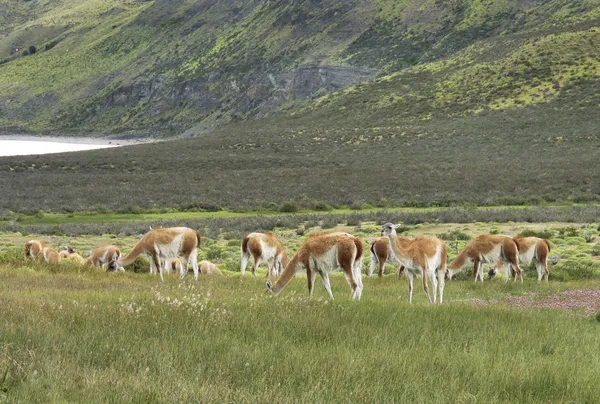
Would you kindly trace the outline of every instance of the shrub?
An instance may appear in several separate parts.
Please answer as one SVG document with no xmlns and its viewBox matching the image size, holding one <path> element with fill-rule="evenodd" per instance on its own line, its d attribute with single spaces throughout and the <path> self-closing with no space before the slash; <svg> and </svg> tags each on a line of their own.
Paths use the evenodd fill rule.
<svg viewBox="0 0 600 404">
<path fill-rule="evenodd" d="M 353 210 L 361 210 L 365 208 L 365 203 L 362 201 L 355 201 L 348 207 Z"/>
<path fill-rule="evenodd" d="M 472 237 L 468 234 L 460 230 L 457 229 L 449 232 L 445 232 L 437 234 L 437 237 L 443 240 L 459 240 L 468 241 L 472 239 Z"/>
<path fill-rule="evenodd" d="M 337 216 L 333 215 L 328 215 L 323 218 L 323 219 L 321 223 L 321 227 L 324 229 L 328 229 L 336 227 L 339 223 L 339 219 Z"/>
<path fill-rule="evenodd" d="M 7 264 L 20 262 L 24 261 L 23 253 L 21 249 L 14 248 L 0 253 L 0 264 Z"/>
<path fill-rule="evenodd" d="M 216 245 L 212 245 L 207 249 L 206 254 L 206 258 L 209 260 L 217 260 L 222 258 L 224 253 L 223 249 L 219 246 L 215 244 Z"/>
<path fill-rule="evenodd" d="M 360 221 L 360 217 L 354 215 L 350 215 L 349 217 L 348 215 L 346 222 L 348 226 L 356 226 L 360 225 L 361 219 Z"/>
<path fill-rule="evenodd" d="M 298 206 L 296 202 L 292 201 L 289 201 L 282 203 L 279 208 L 279 211 L 282 212 L 289 213 L 293 213 L 298 211 Z"/>
<path fill-rule="evenodd" d="M 330 211 L 333 209 L 332 206 L 324 202 L 320 201 L 318 201 L 313 205 L 313 209 L 317 211 Z"/>
<path fill-rule="evenodd" d="M 573 227 L 565 227 L 561 228 L 558 228 L 557 230 L 561 238 L 568 237 L 574 237 L 579 236 L 579 232 L 577 228 Z"/>
<path fill-rule="evenodd" d="M 525 229 L 518 234 L 517 237 L 536 237 L 540 238 L 549 239 L 553 237 L 554 233 L 550 230 L 545 230 L 547 229 L 541 230 Z"/>
<path fill-rule="evenodd" d="M 137 257 L 133 263 L 128 266 L 127 266 L 126 270 L 132 271 L 136 273 L 148 273 L 149 271 L 150 266 L 150 262 L 146 257 L 140 256 L 138 257 Z"/>
<path fill-rule="evenodd" d="M 563 259 L 550 270 L 550 276 L 554 279 L 566 281 L 576 279 L 590 279 L 599 277 L 598 271 L 600 270 L 600 264 L 591 260 L 572 258 L 567 259 Z"/>
</svg>

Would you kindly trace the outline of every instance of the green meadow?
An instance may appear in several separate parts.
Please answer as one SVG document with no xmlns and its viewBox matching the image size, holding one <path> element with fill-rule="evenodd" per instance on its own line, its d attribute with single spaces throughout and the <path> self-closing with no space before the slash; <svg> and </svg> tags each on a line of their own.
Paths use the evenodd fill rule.
<svg viewBox="0 0 600 404">
<path fill-rule="evenodd" d="M 527 402 L 594 402 L 599 395 L 600 325 L 595 319 L 555 309 L 514 308 L 501 300 L 508 295 L 543 295 L 571 289 L 600 287 L 599 281 L 539 284 L 530 278 L 524 284 L 449 282 L 446 289 L 447 305 L 429 307 L 421 290 L 417 291 L 414 305 L 408 305 L 405 281 L 389 275 L 381 279 L 366 279 L 363 300 L 352 302 L 344 278 L 338 275 L 331 279 L 335 301 L 326 300 L 323 288 L 316 288 L 316 298 L 308 299 L 303 278 L 295 279 L 277 299 L 264 294 L 264 279 L 234 276 L 180 281 L 171 275 L 163 284 L 151 275 L 103 273 L 70 265 L 58 268 L 23 265 L 1 265 L 0 270 L 1 335 L 2 401 L 118 402 L 229 401 L 296 401 Z M 481 308 L 473 303 L 481 298 L 499 298 L 499 303 Z"/>
<path fill-rule="evenodd" d="M 34 264 L 21 259 L 22 244 L 30 238 L 40 238 L 57 248 L 68 244 L 84 255 L 94 246 L 113 243 L 128 252 L 139 236 L 132 234 L 45 235 L 3 231 L 0 240 L 0 402 L 144 402 L 203 401 L 270 402 L 308 401 L 497 402 L 594 402 L 599 395 L 600 324 L 595 317 L 600 308 L 600 256 L 598 223 L 473 222 L 469 223 L 421 223 L 402 227 L 405 235 L 430 234 L 447 240 L 451 260 L 474 235 L 485 233 L 534 234 L 551 238 L 550 282 L 537 284 L 534 268 L 526 268 L 524 284 L 496 280 L 473 284 L 469 268 L 446 284 L 444 306 L 430 306 L 418 282 L 412 306 L 408 304 L 407 279 L 395 276 L 395 269 L 388 264 L 384 278 L 365 278 L 362 300 L 352 301 L 346 280 L 338 273 L 331 278 L 335 300 L 329 301 L 319 281 L 313 299 L 308 298 L 305 274 L 298 274 L 275 299 L 265 293 L 265 268 L 261 268 L 257 277 L 239 275 L 239 237 L 226 229 L 215 237 L 204 235 L 198 258 L 211 260 L 220 266 L 225 276 L 192 278 L 167 275 L 164 282 L 148 273 L 148 261 L 141 257 L 123 273 L 109 273 L 64 261 L 57 265 Z M 307 234 L 320 230 L 321 226 L 274 229 L 292 254 Z M 367 242 L 378 235 L 379 224 L 363 221 L 357 225 L 338 225 L 335 229 L 353 232 Z M 364 271 L 370 261 L 367 254 L 363 260 Z"/>
</svg>

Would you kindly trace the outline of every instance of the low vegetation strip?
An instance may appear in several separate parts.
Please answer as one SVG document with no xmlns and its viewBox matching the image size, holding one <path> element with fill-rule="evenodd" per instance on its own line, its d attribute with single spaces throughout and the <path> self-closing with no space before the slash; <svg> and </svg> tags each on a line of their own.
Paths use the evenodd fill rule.
<svg viewBox="0 0 600 404">
<path fill-rule="evenodd" d="M 381 401 L 442 402 L 454 401 L 517 402 L 563 401 L 594 402 L 598 395 L 600 333 L 596 321 L 576 316 L 566 316 L 554 310 L 511 310 L 502 305 L 479 307 L 461 302 L 477 297 L 494 299 L 506 294 L 545 293 L 556 291 L 556 284 L 540 285 L 532 281 L 519 285 L 492 282 L 475 286 L 468 282 L 447 283 L 448 306 L 427 306 L 423 294 L 417 294 L 413 306 L 407 304 L 405 285 L 394 276 L 366 280 L 362 301 L 352 302 L 342 276 L 331 277 L 335 301 L 326 300 L 323 288 L 317 288 L 315 299 L 306 298 L 305 279 L 294 279 L 283 294 L 276 299 L 264 295 L 264 279 L 229 277 L 179 281 L 169 276 L 162 284 L 149 275 L 108 273 L 66 266 L 54 271 L 47 267 L 0 264 L 0 374 L 0 399 L 8 401 L 229 401 Z M 580 289 L 581 282 L 561 284 L 562 289 Z M 600 287 L 595 280 L 586 282 L 587 287 Z"/>
<path fill-rule="evenodd" d="M 544 223 L 552 222 L 573 223 L 594 223 L 600 219 L 600 205 L 574 205 L 570 206 L 452 208 L 402 209 L 375 209 L 359 211 L 348 210 L 333 212 L 274 213 L 192 212 L 132 215 L 104 214 L 82 215 L 41 214 L 36 216 L 28 216 L 8 214 L 0 222 L 0 231 L 71 236 L 85 235 L 120 234 L 129 235 L 145 233 L 150 226 L 184 226 L 201 230 L 202 234 L 216 239 L 224 232 L 239 238 L 253 231 L 271 231 L 278 228 L 296 229 L 301 232 L 305 229 L 318 226 L 324 229 L 330 229 L 340 225 L 356 226 L 366 222 L 374 222 L 378 224 L 393 222 L 414 225 L 424 223 L 461 223 L 484 222 L 496 223 L 517 222 Z"/>
</svg>

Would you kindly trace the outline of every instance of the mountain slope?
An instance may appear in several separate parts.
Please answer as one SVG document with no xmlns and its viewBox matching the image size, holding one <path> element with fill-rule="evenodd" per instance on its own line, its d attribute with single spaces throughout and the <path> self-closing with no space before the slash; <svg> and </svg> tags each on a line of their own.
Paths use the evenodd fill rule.
<svg viewBox="0 0 600 404">
<path fill-rule="evenodd" d="M 351 111 L 361 110 L 364 102 L 387 118 L 391 112 L 395 121 L 418 119 L 430 114 L 440 116 L 508 108 L 557 96 L 558 89 L 580 80 L 596 80 L 595 30 L 600 17 L 599 1 L 439 0 L 262 1 L 206 0 L 186 1 L 48 0 L 20 3 L 0 1 L 0 19 L 6 23 L 0 33 L 0 57 L 6 62 L 0 65 L 0 126 L 36 131 L 118 132 L 133 130 L 162 135 L 181 132 L 198 133 L 212 127 L 276 112 L 280 109 L 319 108 L 341 96 L 325 97 L 318 103 L 305 107 L 305 102 L 348 87 L 364 95 L 356 105 L 343 105 Z M 567 54 L 556 52 L 552 41 L 558 41 L 561 49 L 568 49 L 572 40 L 578 46 Z M 380 78 L 365 91 L 354 85 L 371 81 L 375 76 Z M 22 49 L 33 45 L 39 50 L 33 55 L 22 56 Z M 481 91 L 491 85 L 491 92 Z"/>
</svg>

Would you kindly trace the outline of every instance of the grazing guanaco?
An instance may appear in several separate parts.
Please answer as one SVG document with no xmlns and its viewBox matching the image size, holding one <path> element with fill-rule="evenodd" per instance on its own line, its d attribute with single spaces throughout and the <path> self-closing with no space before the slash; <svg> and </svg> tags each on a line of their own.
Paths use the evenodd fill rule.
<svg viewBox="0 0 600 404">
<path fill-rule="evenodd" d="M 42 241 L 36 240 L 29 240 L 24 246 L 24 258 L 29 259 L 35 261 L 39 261 L 43 260 L 42 251 L 47 245 Z"/>
<path fill-rule="evenodd" d="M 109 245 L 107 246 L 102 246 L 92 250 L 88 258 L 83 262 L 87 265 L 100 267 L 110 272 L 117 271 L 124 271 L 123 266 L 119 264 L 119 260 L 120 260 L 122 256 L 119 246 Z"/>
<path fill-rule="evenodd" d="M 61 259 L 74 261 L 80 263 L 85 263 L 86 259 L 84 258 L 79 254 L 74 251 L 73 248 L 66 246 L 68 247 L 62 247 L 60 252 L 59 253 Z"/>
<path fill-rule="evenodd" d="M 390 243 L 388 237 L 379 237 L 371 243 L 370 251 L 371 263 L 368 270 L 368 277 L 371 277 L 376 267 L 378 267 L 378 276 L 382 277 L 384 268 L 387 261 L 390 253 L 389 248 Z M 401 264 L 397 270 L 397 275 L 401 274 L 404 268 Z"/>
<path fill-rule="evenodd" d="M 481 280 L 483 280 L 483 274 L 482 263 L 494 265 L 502 258 L 505 270 L 506 280 L 508 280 L 508 271 L 509 267 L 516 271 L 522 282 L 522 272 L 519 266 L 519 257 L 517 244 L 511 237 L 503 235 L 480 235 L 470 242 L 455 259 L 449 267 L 449 280 L 457 272 L 470 263 L 474 263 L 473 272 L 474 280 L 477 281 L 481 270 Z"/>
<path fill-rule="evenodd" d="M 181 268 L 180 275 L 182 279 L 188 271 L 188 263 L 191 263 L 194 273 L 194 279 L 198 279 L 197 249 L 200 242 L 200 234 L 198 231 L 184 227 L 176 227 L 172 228 L 157 228 L 150 231 L 143 236 L 134 246 L 128 255 L 119 259 L 117 265 L 122 266 L 131 264 L 140 254 L 150 254 L 152 264 L 158 270 L 161 280 L 163 280 L 163 264 L 168 260 L 176 258 L 181 254 Z"/>
<path fill-rule="evenodd" d="M 48 263 L 55 264 L 61 262 L 61 257 L 58 252 L 54 249 L 47 246 L 43 241 L 35 240 L 30 240 L 25 244 L 24 249 L 24 255 L 25 259 L 31 259 L 35 261 Z"/>
<path fill-rule="evenodd" d="M 241 275 L 244 276 L 246 268 L 248 264 L 250 255 L 252 255 L 254 259 L 252 266 L 252 274 L 256 276 L 256 270 L 262 260 L 266 261 L 268 265 L 267 276 L 271 275 L 277 278 L 282 268 L 288 265 L 288 259 L 286 251 L 283 245 L 275 235 L 271 232 L 265 233 L 255 233 L 250 234 L 243 239 L 241 247 Z"/>
<path fill-rule="evenodd" d="M 278 295 L 292 278 L 297 271 L 305 270 L 307 275 L 309 295 L 313 297 L 314 285 L 318 273 L 321 277 L 325 288 L 330 298 L 333 299 L 329 278 L 329 273 L 341 267 L 352 292 L 352 299 L 360 299 L 363 287 L 361 276 L 361 261 L 363 253 L 362 241 L 358 238 L 344 232 L 335 232 L 331 233 L 321 233 L 308 237 L 282 271 L 281 275 L 274 284 L 268 279 L 267 284 L 267 291 L 273 295 Z"/>
<path fill-rule="evenodd" d="M 549 240 L 536 237 L 518 237 L 513 239 L 517 246 L 519 253 L 519 262 L 527 266 L 531 264 L 532 260 L 536 262 L 536 267 L 538 275 L 538 282 L 540 282 L 544 279 L 548 281 L 549 270 L 547 261 L 550 250 L 550 245 Z M 504 267 L 504 260 L 500 257 L 495 267 L 491 268 L 489 273 L 490 277 L 494 277 L 497 273 L 497 268 Z M 511 268 L 513 279 L 516 279 L 516 272 Z M 505 273 L 509 272 L 505 267 Z"/>
<path fill-rule="evenodd" d="M 164 267 L 167 272 L 172 273 L 180 273 L 182 269 L 182 264 L 180 259 L 178 258 L 172 258 L 174 259 L 169 259 L 165 260 L 165 262 Z M 150 262 L 151 266 L 150 273 L 154 274 L 157 272 L 157 268 L 154 266 L 152 261 Z"/>
<path fill-rule="evenodd" d="M 211 262 L 206 260 L 203 260 L 199 262 L 199 270 L 202 275 L 222 275 L 222 273 L 219 268 L 215 264 Z"/>
<path fill-rule="evenodd" d="M 382 226 L 381 235 L 389 237 L 391 253 L 389 257 L 395 264 L 400 265 L 405 269 L 408 277 L 409 289 L 409 302 L 412 303 L 413 287 L 414 276 L 422 275 L 424 290 L 430 304 L 432 301 L 428 291 L 427 278 L 429 278 L 433 286 L 434 291 L 433 304 L 437 304 L 437 294 L 439 288 L 440 304 L 443 304 L 443 298 L 444 284 L 447 261 L 447 253 L 445 243 L 434 237 L 419 237 L 412 239 L 398 236 L 395 229 L 401 225 L 397 224 L 387 223 Z"/>
</svg>

